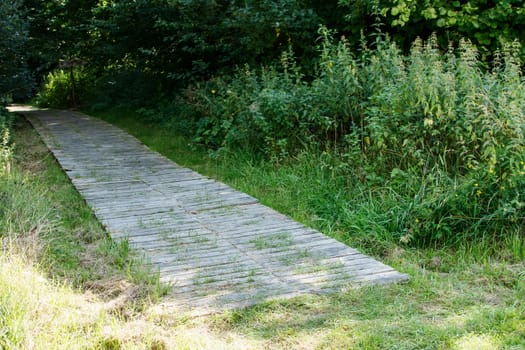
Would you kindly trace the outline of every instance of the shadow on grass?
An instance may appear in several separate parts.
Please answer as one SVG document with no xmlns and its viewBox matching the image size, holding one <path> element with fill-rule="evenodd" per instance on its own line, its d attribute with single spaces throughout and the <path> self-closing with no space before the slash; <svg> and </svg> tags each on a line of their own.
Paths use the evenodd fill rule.
<svg viewBox="0 0 525 350">
<path fill-rule="evenodd" d="M 496 283 L 481 284 L 472 276 L 458 272 L 446 275 L 420 270 L 410 282 L 389 286 L 370 286 L 325 296 L 302 297 L 287 301 L 268 303 L 230 313 L 215 319 L 214 324 L 221 329 L 234 330 L 261 340 L 284 345 L 340 349 L 344 348 L 375 349 L 436 349 L 440 348 L 463 349 L 474 349 L 469 345 L 476 344 L 476 349 L 519 348 L 525 345 L 525 321 L 524 288 L 517 284 L 523 283 L 523 277 L 516 276 L 516 282 L 512 288 L 500 286 Z"/>
</svg>

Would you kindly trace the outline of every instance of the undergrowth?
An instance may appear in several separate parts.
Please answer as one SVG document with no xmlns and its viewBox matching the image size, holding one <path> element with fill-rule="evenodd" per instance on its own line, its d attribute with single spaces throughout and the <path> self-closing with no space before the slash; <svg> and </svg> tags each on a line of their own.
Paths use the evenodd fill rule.
<svg viewBox="0 0 525 350">
<path fill-rule="evenodd" d="M 500 242 L 488 237 L 473 241 L 464 241 L 453 247 L 412 248 L 389 238 L 393 227 L 403 220 L 402 213 L 409 204 L 386 183 L 371 189 L 349 177 L 338 175 L 338 160 L 329 152 L 304 152 L 276 163 L 246 152 L 223 152 L 220 157 L 208 153 L 206 149 L 191 144 L 190 140 L 154 123 L 140 121 L 135 111 L 118 110 L 95 113 L 101 117 L 127 130 L 151 148 L 201 173 L 221 180 L 256 197 L 263 203 L 369 254 L 411 277 L 406 284 L 358 288 L 326 296 L 299 297 L 289 301 L 275 301 L 202 319 L 173 324 L 172 316 L 164 315 L 155 320 L 177 334 L 173 343 L 182 348 L 247 349 L 397 349 L 519 349 L 525 345 L 523 341 L 525 277 L 523 270 L 525 247 L 520 236 L 510 236 Z"/>
<path fill-rule="evenodd" d="M 351 198 L 357 198 L 375 205 L 384 218 L 374 230 L 390 241 L 413 245 L 458 244 L 465 241 L 523 239 L 525 220 L 525 86 L 519 57 L 520 45 L 516 42 L 506 45 L 495 57 L 491 71 L 482 70 L 476 49 L 468 40 L 461 40 L 457 48 L 451 46 L 443 53 L 434 35 L 426 41 L 416 40 L 408 57 L 404 56 L 388 37 L 378 35 L 373 47 L 362 46 L 361 52 L 353 53 L 344 38 L 336 42 L 331 32 L 321 27 L 317 72 L 313 78 L 305 79 L 290 49 L 283 53 L 280 67 L 253 68 L 243 67 L 233 76 L 217 77 L 188 88 L 170 106 L 172 113 L 162 107 L 140 111 L 153 121 L 194 130 L 193 141 L 210 149 L 215 156 L 238 151 L 258 154 L 276 165 L 284 164 L 295 157 L 309 154 L 341 184 L 348 195 L 334 210 L 355 212 L 362 206 Z M 155 121 L 154 115 L 163 116 Z"/>
<path fill-rule="evenodd" d="M 11 166 L 12 150 L 10 134 L 10 128 L 12 120 L 8 114 L 6 109 L 0 104 L 0 177 L 7 177 L 10 173 Z"/>
</svg>

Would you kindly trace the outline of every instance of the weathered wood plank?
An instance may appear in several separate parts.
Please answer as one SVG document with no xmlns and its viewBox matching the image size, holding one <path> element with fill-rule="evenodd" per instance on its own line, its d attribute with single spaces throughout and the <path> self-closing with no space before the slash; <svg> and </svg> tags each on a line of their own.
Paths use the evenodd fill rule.
<svg viewBox="0 0 525 350">
<path fill-rule="evenodd" d="M 171 307 L 190 309 L 195 315 L 248 305 L 274 298 L 284 298 L 311 293 L 325 293 L 372 283 L 387 283 L 405 280 L 407 276 L 355 250 L 262 205 L 254 198 L 176 164 L 165 157 L 154 152 L 130 135 L 104 122 L 78 112 L 46 110 L 24 112 L 72 181 L 114 240 L 127 239 L 131 247 L 144 254 L 144 263 L 160 273 L 161 280 L 173 283 Z"/>
</svg>

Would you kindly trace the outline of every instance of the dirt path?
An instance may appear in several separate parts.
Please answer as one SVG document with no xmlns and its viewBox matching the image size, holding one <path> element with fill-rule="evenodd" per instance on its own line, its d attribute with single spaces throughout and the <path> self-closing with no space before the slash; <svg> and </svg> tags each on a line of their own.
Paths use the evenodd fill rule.
<svg viewBox="0 0 525 350">
<path fill-rule="evenodd" d="M 264 300 L 282 298 L 311 293 L 323 293 L 355 286 L 364 283 L 385 283 L 406 280 L 407 276 L 355 250 L 297 222 L 261 204 L 254 198 L 178 165 L 146 147 L 133 137 L 110 124 L 77 112 L 52 110 L 31 110 L 18 108 L 17 112 L 24 114 L 30 120 L 73 183 L 115 240 L 127 239 L 132 247 L 144 255 L 147 262 L 160 272 L 161 280 L 172 284 L 172 307 L 187 309 L 196 315 L 254 304 Z"/>
</svg>

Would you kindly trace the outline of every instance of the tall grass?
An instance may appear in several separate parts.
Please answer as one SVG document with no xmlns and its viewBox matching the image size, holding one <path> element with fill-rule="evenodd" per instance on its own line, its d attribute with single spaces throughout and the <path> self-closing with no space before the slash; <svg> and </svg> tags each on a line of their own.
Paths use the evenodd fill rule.
<svg viewBox="0 0 525 350">
<path fill-rule="evenodd" d="M 525 188 L 524 175 L 525 88 L 518 56 L 519 47 L 516 43 L 505 48 L 501 60 L 495 61 L 493 71 L 485 72 L 480 69 L 475 48 L 467 41 L 460 41 L 457 57 L 450 47 L 447 54 L 440 54 L 434 36 L 425 43 L 419 40 L 414 43 L 411 53 L 397 72 L 395 79 L 388 80 L 371 96 L 365 119 L 370 142 L 362 151 L 379 174 L 389 174 L 391 179 L 403 173 L 422 178 L 412 213 L 412 224 L 406 226 L 407 234 L 406 239 L 413 238 L 424 241 L 445 239 L 458 242 L 472 236 L 491 236 L 495 239 L 503 233 L 516 234 L 522 230 L 525 214 L 522 195 Z"/>
<path fill-rule="evenodd" d="M 98 340 L 86 338 L 81 329 L 97 328 L 97 324 L 103 324 L 103 317 L 100 306 L 98 312 L 92 312 L 90 302 L 66 287 L 51 284 L 35 269 L 31 266 L 31 262 L 25 260 L 12 252 L 5 253 L 0 256 L 0 303 L 2 310 L 0 321 L 0 346 L 4 349 L 40 349 L 47 348 L 64 349 L 68 348 L 75 349 L 86 348 Z"/>
</svg>

